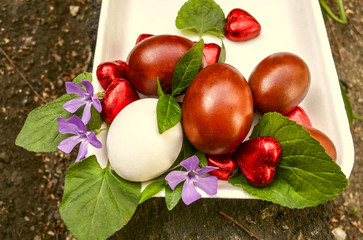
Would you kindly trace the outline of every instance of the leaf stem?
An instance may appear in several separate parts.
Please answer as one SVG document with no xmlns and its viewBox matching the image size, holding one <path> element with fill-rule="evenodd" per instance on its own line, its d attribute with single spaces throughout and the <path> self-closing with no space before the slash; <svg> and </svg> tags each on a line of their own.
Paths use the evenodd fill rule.
<svg viewBox="0 0 363 240">
<path fill-rule="evenodd" d="M 321 6 L 330 17 L 335 21 L 342 24 L 346 24 L 347 22 L 347 20 L 344 8 L 343 1 L 344 0 L 337 0 L 337 4 L 338 3 L 340 17 L 338 17 L 334 14 L 330 8 L 326 3 L 325 0 L 319 0 L 319 2 Z"/>
<path fill-rule="evenodd" d="M 353 118 L 357 119 L 361 121 L 363 121 L 363 117 L 358 115 L 354 113 L 353 114 Z"/>
</svg>

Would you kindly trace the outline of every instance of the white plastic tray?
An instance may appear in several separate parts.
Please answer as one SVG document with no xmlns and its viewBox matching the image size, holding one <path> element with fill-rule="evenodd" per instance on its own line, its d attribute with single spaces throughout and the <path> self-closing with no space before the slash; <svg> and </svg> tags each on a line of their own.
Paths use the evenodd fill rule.
<svg viewBox="0 0 363 240">
<path fill-rule="evenodd" d="M 346 176 L 349 177 L 354 163 L 354 147 L 346 114 L 340 91 L 339 84 L 324 23 L 322 17 L 318 1 L 264 0 L 230 0 L 226 1 L 216 0 L 226 15 L 234 8 L 241 8 L 249 12 L 258 20 L 262 27 L 261 35 L 254 39 L 246 42 L 233 42 L 227 39 L 224 40 L 227 52 L 226 62 L 238 68 L 247 80 L 255 66 L 264 58 L 273 53 L 282 51 L 295 53 L 305 60 L 309 67 L 312 80 L 310 90 L 301 105 L 307 113 L 314 127 L 322 131 L 330 137 L 335 144 L 338 153 L 337 162 L 341 167 Z M 138 35 L 142 33 L 159 34 L 171 34 L 182 35 L 194 40 L 198 40 L 198 36 L 188 35 L 175 27 L 175 20 L 178 11 L 185 1 L 167 0 L 103 0 L 102 3 L 94 61 L 93 75 L 95 91 L 104 91 L 97 81 L 95 73 L 96 68 L 101 62 L 119 59 L 126 60 L 128 54 L 134 46 Z M 214 197 L 202 193 L 202 197 L 227 198 L 252 198 L 247 193 L 223 181 L 219 181 L 218 192 Z M 106 166 L 107 156 L 105 149 L 100 150 L 89 148 L 89 154 L 96 154 L 102 166 Z M 211 36 L 204 37 L 205 42 L 214 42 L 220 45 L 220 40 Z M 105 145 L 107 132 L 103 132 L 99 137 Z M 158 196 L 163 196 L 163 192 Z"/>
</svg>

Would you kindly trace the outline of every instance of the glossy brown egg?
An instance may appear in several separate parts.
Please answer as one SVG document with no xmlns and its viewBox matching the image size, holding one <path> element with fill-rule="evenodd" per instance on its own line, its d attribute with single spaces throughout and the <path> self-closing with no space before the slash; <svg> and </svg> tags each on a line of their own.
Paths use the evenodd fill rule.
<svg viewBox="0 0 363 240">
<path fill-rule="evenodd" d="M 215 63 L 201 70 L 193 80 L 186 92 L 182 107 L 182 122 L 185 133 L 190 142 L 199 150 L 208 154 L 221 154 L 229 152 L 239 145 L 247 135 L 252 123 L 253 115 L 253 103 L 251 91 L 244 77 L 237 69 L 230 65 L 223 63 Z"/>
<path fill-rule="evenodd" d="M 337 157 L 337 152 L 334 144 L 330 138 L 325 134 L 319 130 L 315 128 L 308 126 L 303 126 L 305 130 L 307 130 L 311 135 L 313 137 L 320 142 L 320 143 L 325 149 L 327 154 L 335 161 L 336 161 Z"/>
<path fill-rule="evenodd" d="M 191 40 L 180 36 L 172 35 L 155 35 L 147 38 L 137 44 L 130 53 L 126 61 L 128 66 L 127 71 L 126 69 L 127 78 L 134 88 L 141 93 L 150 96 L 157 95 L 157 78 L 159 78 L 162 88 L 165 93 L 170 93 L 172 86 L 173 73 L 176 65 L 183 56 L 194 44 Z"/>
<path fill-rule="evenodd" d="M 270 55 L 261 61 L 252 72 L 248 81 L 252 92 L 255 109 L 261 113 L 272 112 L 278 112 L 282 114 L 285 114 L 297 106 L 305 98 L 310 86 L 310 73 L 307 64 L 299 57 L 291 53 L 283 52 Z"/>
</svg>

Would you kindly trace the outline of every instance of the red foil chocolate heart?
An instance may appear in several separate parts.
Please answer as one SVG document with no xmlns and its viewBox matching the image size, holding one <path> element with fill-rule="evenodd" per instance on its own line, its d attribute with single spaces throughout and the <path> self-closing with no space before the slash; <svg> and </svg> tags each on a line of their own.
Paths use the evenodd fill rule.
<svg viewBox="0 0 363 240">
<path fill-rule="evenodd" d="M 226 26 L 224 31 L 227 38 L 234 41 L 246 41 L 248 40 L 256 37 L 260 34 L 261 30 L 261 26 L 257 20 L 250 14 L 246 11 L 245 10 L 236 8 L 231 11 L 228 15 L 226 21 Z"/>
<path fill-rule="evenodd" d="M 301 125 L 308 126 L 312 126 L 311 122 L 305 111 L 301 107 L 297 106 L 291 111 L 284 115 L 287 117 L 291 120 L 292 120 Z"/>
<path fill-rule="evenodd" d="M 126 78 L 126 62 L 125 62 L 121 60 L 116 60 L 114 61 L 110 61 L 104 62 L 98 65 L 96 72 L 96 75 L 99 82 L 105 91 L 107 89 L 111 82 L 118 78 Z"/>
<path fill-rule="evenodd" d="M 253 138 L 242 143 L 237 147 L 235 153 L 238 165 L 241 171 L 246 178 L 249 183 L 256 187 L 264 187 L 272 183 L 275 173 L 276 168 L 280 160 L 281 156 L 281 147 L 279 143 L 276 139 L 269 137 L 256 137 L 258 138 Z"/>
<path fill-rule="evenodd" d="M 135 44 L 137 44 L 142 41 L 150 37 L 155 36 L 152 34 L 147 34 L 143 33 L 145 34 L 140 34 L 137 39 Z"/>
<path fill-rule="evenodd" d="M 131 85 L 127 80 L 121 78 L 117 78 L 109 85 L 107 89 L 101 102 L 102 108 L 101 117 L 106 123 L 111 124 L 113 120 L 122 109 L 132 102 L 139 99 L 138 95 Z"/>
<path fill-rule="evenodd" d="M 212 43 L 206 43 L 205 45 L 204 43 L 204 48 L 203 53 L 205 57 L 207 64 L 208 65 L 219 62 L 218 61 L 218 59 L 220 54 L 221 48 L 218 44 Z"/>
<path fill-rule="evenodd" d="M 209 166 L 219 167 L 219 169 L 209 172 L 209 174 L 216 176 L 221 180 L 228 180 L 229 178 L 233 173 L 233 172 L 237 167 L 237 163 L 233 156 L 233 154 L 229 153 L 226 154 L 214 155 L 212 155 L 206 154 L 206 157 L 208 165 Z"/>
</svg>

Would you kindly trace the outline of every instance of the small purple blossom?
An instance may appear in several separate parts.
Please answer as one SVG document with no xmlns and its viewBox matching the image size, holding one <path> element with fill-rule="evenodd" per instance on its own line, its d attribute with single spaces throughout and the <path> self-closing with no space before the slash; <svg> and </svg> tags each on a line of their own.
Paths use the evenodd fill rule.
<svg viewBox="0 0 363 240">
<path fill-rule="evenodd" d="M 95 109 L 99 112 L 101 112 L 102 108 L 102 107 L 97 94 L 94 94 L 94 89 L 90 81 L 85 80 L 80 82 L 85 88 L 87 90 L 84 90 L 81 86 L 76 83 L 72 82 L 67 82 L 65 83 L 66 87 L 66 92 L 69 94 L 76 94 L 80 96 L 80 98 L 76 98 L 71 100 L 67 102 L 63 105 L 63 108 L 69 112 L 72 113 L 76 112 L 81 106 L 85 105 L 85 107 L 83 111 L 82 120 L 86 125 L 89 121 L 91 117 L 91 106 L 93 105 Z"/>
<path fill-rule="evenodd" d="M 66 153 L 70 153 L 77 144 L 81 142 L 79 149 L 78 155 L 76 161 L 76 162 L 82 159 L 86 156 L 87 152 L 87 147 L 88 143 L 97 148 L 101 148 L 102 144 L 97 138 L 93 131 L 87 131 L 85 124 L 78 116 L 74 115 L 70 119 L 62 118 L 57 118 L 58 123 L 59 133 L 64 134 L 70 133 L 75 135 L 65 139 L 59 143 L 58 148 L 62 151 Z"/>
<path fill-rule="evenodd" d="M 196 186 L 203 190 L 205 192 L 210 195 L 215 195 L 217 192 L 217 186 L 218 178 L 215 176 L 201 176 L 213 170 L 218 169 L 218 167 L 206 166 L 198 170 L 199 164 L 199 158 L 195 155 L 181 162 L 180 165 L 184 167 L 188 171 L 173 171 L 168 174 L 165 178 L 168 182 L 169 186 L 174 190 L 177 185 L 183 181 L 185 181 L 183 185 L 182 195 L 182 199 L 185 204 L 188 205 L 202 197 L 197 191 L 195 187 Z"/>
</svg>

